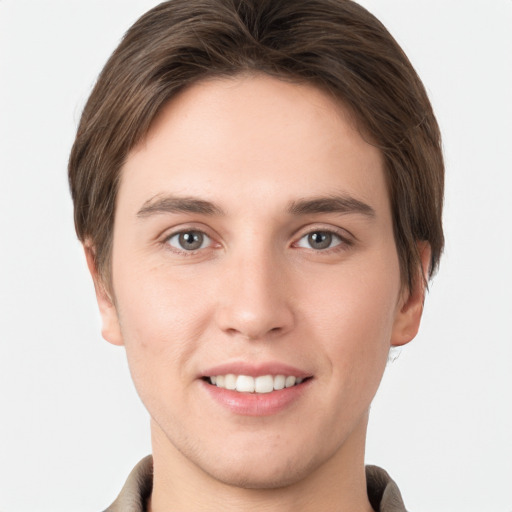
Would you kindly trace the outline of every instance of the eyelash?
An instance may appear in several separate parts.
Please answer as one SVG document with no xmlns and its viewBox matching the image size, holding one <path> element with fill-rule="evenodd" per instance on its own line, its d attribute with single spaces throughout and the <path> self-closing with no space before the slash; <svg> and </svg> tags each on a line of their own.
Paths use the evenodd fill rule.
<svg viewBox="0 0 512 512">
<path fill-rule="evenodd" d="M 354 242 L 348 236 L 344 235 L 333 229 L 319 228 L 314 228 L 303 234 L 291 245 L 295 248 L 303 248 L 318 253 L 328 254 L 340 251 L 346 250 L 352 246 Z M 200 229 L 189 228 L 174 232 L 165 237 L 162 243 L 169 249 L 174 252 L 186 256 L 192 256 L 205 249 L 211 248 L 215 243 L 212 237 Z M 334 240 L 331 240 L 328 247 L 317 249 L 310 247 L 305 247 L 298 244 L 302 241 L 315 234 L 320 234 L 329 236 L 333 239 L 337 239 L 337 243 L 333 246 L 330 246 Z M 181 245 L 179 240 L 182 236 L 191 234 L 200 235 L 202 239 L 199 247 L 191 250 L 176 246 L 170 242 L 177 237 L 177 244 Z"/>
<path fill-rule="evenodd" d="M 173 251 L 187 256 L 191 256 L 197 254 L 198 252 L 211 246 L 214 240 L 202 230 L 190 228 L 191 229 L 186 229 L 175 232 L 165 237 L 163 243 Z M 200 246 L 192 250 L 188 250 L 182 247 L 177 247 L 171 244 L 172 239 L 177 238 L 179 242 L 180 237 L 191 234 L 200 235 L 203 239 L 201 242 Z M 204 246 L 204 243 L 209 240 L 208 246 Z"/>
<path fill-rule="evenodd" d="M 340 251 L 341 250 L 345 250 L 353 245 L 353 241 L 348 238 L 337 231 L 332 229 L 320 228 L 316 228 L 310 230 L 302 235 L 293 245 L 295 247 L 304 248 L 315 252 L 316 253 L 322 253 L 326 254 Z M 332 238 L 328 246 L 320 249 L 311 247 L 305 247 L 298 244 L 302 241 L 316 234 L 326 235 Z M 334 239 L 338 239 L 334 246 L 330 246 L 334 241 Z M 310 240 L 306 243 L 310 244 Z"/>
</svg>

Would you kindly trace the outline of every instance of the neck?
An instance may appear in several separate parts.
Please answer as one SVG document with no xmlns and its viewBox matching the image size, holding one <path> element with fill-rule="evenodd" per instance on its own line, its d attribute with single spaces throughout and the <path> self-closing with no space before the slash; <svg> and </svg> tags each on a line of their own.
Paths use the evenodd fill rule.
<svg viewBox="0 0 512 512">
<path fill-rule="evenodd" d="M 373 510 L 368 502 L 364 464 L 364 448 L 366 432 L 367 416 L 359 427 L 333 456 L 299 480 L 278 488 L 247 488 L 231 485 L 216 479 L 214 475 L 208 474 L 178 451 L 156 424 L 152 423 L 152 437 L 154 470 L 153 491 L 147 512 L 201 512 L 205 510 L 220 509 L 226 512 L 241 511 L 278 512 L 344 512 L 369 512 Z"/>
</svg>

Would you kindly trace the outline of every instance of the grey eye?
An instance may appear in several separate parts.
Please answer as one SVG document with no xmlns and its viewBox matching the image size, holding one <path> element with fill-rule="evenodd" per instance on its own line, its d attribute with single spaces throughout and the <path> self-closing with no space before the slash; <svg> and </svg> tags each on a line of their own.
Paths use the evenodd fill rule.
<svg viewBox="0 0 512 512">
<path fill-rule="evenodd" d="M 201 249 L 207 247 L 211 242 L 210 238 L 206 234 L 202 233 L 204 232 L 191 230 L 177 233 L 171 236 L 168 240 L 169 245 L 179 250 L 184 251 L 193 251 Z"/>
<path fill-rule="evenodd" d="M 300 247 L 318 250 L 323 250 L 334 247 L 338 245 L 342 242 L 341 238 L 336 234 L 329 231 L 313 231 L 303 236 L 299 241 L 297 245 Z"/>
</svg>

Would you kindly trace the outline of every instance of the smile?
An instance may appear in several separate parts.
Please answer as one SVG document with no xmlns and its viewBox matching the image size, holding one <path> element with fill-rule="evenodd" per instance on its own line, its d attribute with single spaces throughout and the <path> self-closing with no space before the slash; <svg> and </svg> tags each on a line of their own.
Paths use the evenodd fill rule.
<svg viewBox="0 0 512 512">
<path fill-rule="evenodd" d="M 250 393 L 263 394 L 296 386 L 302 383 L 305 379 L 289 375 L 264 375 L 255 377 L 244 375 L 227 374 L 223 375 L 210 376 L 206 379 L 209 383 L 223 389 L 231 390 L 243 393 Z"/>
</svg>

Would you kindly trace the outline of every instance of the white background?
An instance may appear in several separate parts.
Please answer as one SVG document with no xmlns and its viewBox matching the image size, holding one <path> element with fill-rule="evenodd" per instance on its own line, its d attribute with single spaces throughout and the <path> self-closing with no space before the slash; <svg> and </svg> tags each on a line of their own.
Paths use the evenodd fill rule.
<svg viewBox="0 0 512 512">
<path fill-rule="evenodd" d="M 112 347 L 101 339 L 93 291 L 73 228 L 66 174 L 67 158 L 82 107 L 103 64 L 131 22 L 157 2 L 128 0 L 0 0 L 0 511 L 5 512 L 75 512 L 101 510 L 115 497 L 134 462 L 150 451 L 148 420 L 130 381 L 122 348 Z M 425 82 L 443 131 L 447 170 L 445 229 L 448 242 L 441 268 L 430 289 L 421 333 L 388 370 L 373 406 L 366 460 L 384 466 L 400 484 L 407 507 L 416 512 L 512 512 L 512 188 L 512 0 L 366 0 L 362 3 L 378 16 L 400 42 Z"/>
</svg>

